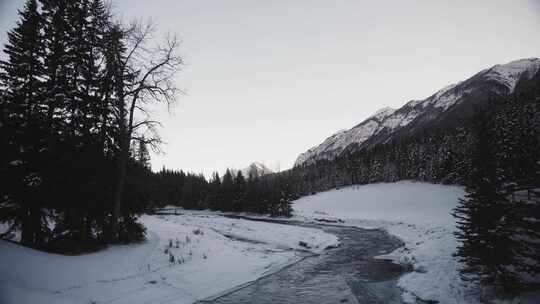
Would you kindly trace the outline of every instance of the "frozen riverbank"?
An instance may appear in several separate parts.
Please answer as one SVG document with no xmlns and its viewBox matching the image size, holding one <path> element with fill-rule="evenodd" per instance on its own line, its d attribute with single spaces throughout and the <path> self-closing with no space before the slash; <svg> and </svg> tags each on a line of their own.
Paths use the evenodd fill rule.
<svg viewBox="0 0 540 304">
<path fill-rule="evenodd" d="M 456 186 L 448 186 L 406 181 L 395 183 L 355 186 L 324 192 L 296 200 L 293 205 L 297 219 L 311 221 L 331 221 L 342 220 L 341 225 L 351 225 L 364 228 L 382 228 L 404 241 L 405 245 L 391 253 L 380 257 L 391 259 L 398 263 L 411 267 L 412 271 L 402 276 L 398 282 L 398 286 L 403 289 L 403 301 L 413 303 L 418 299 L 437 301 L 441 303 L 474 303 L 476 298 L 472 289 L 460 280 L 458 272 L 458 262 L 453 256 L 456 246 L 454 235 L 454 220 L 450 213 L 464 194 L 463 188 Z"/>
<path fill-rule="evenodd" d="M 318 229 L 226 218 L 209 212 L 186 212 L 178 216 L 144 216 L 140 219 L 148 229 L 148 240 L 142 244 L 125 246 L 112 246 L 100 252 L 76 256 L 66 256 L 41 252 L 0 240 L 0 303 L 145 303 L 192 303 L 275 271 L 299 259 L 305 250 L 316 253 L 337 244 L 337 237 Z M 174 255 L 174 263 L 170 263 L 170 255 Z M 300 242 L 306 243 L 308 248 L 301 246 Z"/>
</svg>

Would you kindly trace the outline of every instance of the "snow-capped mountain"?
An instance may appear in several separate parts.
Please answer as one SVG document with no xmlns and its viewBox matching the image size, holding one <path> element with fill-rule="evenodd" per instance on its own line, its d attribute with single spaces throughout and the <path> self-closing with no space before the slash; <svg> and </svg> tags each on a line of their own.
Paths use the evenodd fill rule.
<svg viewBox="0 0 540 304">
<path fill-rule="evenodd" d="M 411 134 L 420 129 L 429 125 L 437 124 L 441 126 L 453 125 L 470 115 L 475 105 L 485 102 L 492 97 L 506 95 L 512 93 L 521 79 L 528 79 L 540 71 L 540 59 L 535 58 L 517 60 L 503 65 L 497 65 L 481 71 L 467 80 L 445 87 L 424 100 L 411 100 L 399 109 L 385 108 L 381 109 L 359 124 L 348 130 L 341 131 L 329 137 L 319 145 L 312 148 L 298 156 L 295 165 L 310 164 L 325 159 L 331 161 L 347 149 L 358 150 L 380 143 L 384 143 L 400 136 Z"/>
<path fill-rule="evenodd" d="M 240 170 L 231 170 L 232 174 L 236 175 L 238 171 L 241 171 L 243 176 L 247 179 L 250 175 L 254 177 L 259 177 L 268 174 L 274 173 L 274 172 L 262 163 L 258 162 L 254 162 L 247 166 L 247 167 Z"/>
<path fill-rule="evenodd" d="M 254 176 L 260 176 L 272 173 L 274 172 L 262 163 L 258 162 L 252 162 L 248 167 L 243 169 L 242 172 L 245 177 Z"/>
</svg>

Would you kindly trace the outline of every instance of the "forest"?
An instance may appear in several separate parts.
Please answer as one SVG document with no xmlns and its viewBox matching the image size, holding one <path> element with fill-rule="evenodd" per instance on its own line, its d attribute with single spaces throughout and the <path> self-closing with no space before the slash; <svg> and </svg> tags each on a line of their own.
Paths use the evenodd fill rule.
<svg viewBox="0 0 540 304">
<path fill-rule="evenodd" d="M 209 181 L 202 175 L 164 169 L 156 173 L 150 173 L 148 196 L 155 206 L 178 205 L 186 208 L 228 211 L 242 211 L 285 216 L 290 215 L 291 210 L 290 202 L 299 197 L 349 185 L 414 180 L 436 183 L 465 185 L 468 195 L 454 212 L 459 227 L 456 237 L 460 242 L 457 253 L 464 265 L 463 278 L 467 280 L 476 280 L 489 285 L 499 286 L 506 291 L 514 291 L 538 287 L 526 281 L 524 273 L 534 274 L 540 272 L 540 183 L 540 74 L 528 80 L 521 82 L 511 96 L 500 96 L 478 106 L 470 119 L 464 121 L 454 128 L 426 128 L 414 135 L 359 151 L 346 151 L 333 161 L 320 161 L 311 165 L 298 166 L 286 171 L 260 176 L 255 171 L 246 179 L 240 171 L 235 175 L 230 169 L 221 177 L 215 172 Z M 149 157 L 135 153 L 134 159 L 141 163 Z M 501 254 L 492 255 L 494 249 Z"/>
<path fill-rule="evenodd" d="M 512 95 L 498 97 L 478 108 L 472 118 L 452 128 L 429 127 L 393 141 L 359 151 L 347 150 L 333 161 L 323 161 L 261 176 L 256 172 L 245 175 L 228 169 L 222 176 L 215 172 L 209 179 L 203 175 L 164 168 L 156 173 L 150 169 L 149 149 L 159 147 L 158 122 L 151 119 L 148 109 L 150 105 L 172 105 L 181 92 L 172 81 L 184 63 L 178 54 L 179 42 L 175 37 L 166 37 L 157 44 L 151 38 L 155 26 L 135 22 L 127 24 L 118 22 L 102 0 L 27 0 L 18 22 L 9 33 L 5 49 L 6 59 L 0 62 L 0 195 L 0 221 L 10 226 L 2 237 L 9 238 L 19 231 L 22 245 L 55 252 L 76 253 L 94 250 L 107 244 L 136 242 L 145 239 L 145 228 L 137 222 L 137 215 L 170 205 L 199 209 L 291 216 L 291 202 L 299 197 L 349 185 L 408 180 L 465 185 L 468 194 L 453 213 L 458 222 L 458 255 L 464 265 L 463 277 L 515 291 L 531 287 L 523 273 L 540 273 L 540 74 L 519 83 Z"/>
<path fill-rule="evenodd" d="M 0 63 L 0 126 L 2 158 L 0 163 L 1 197 L 1 221 L 9 224 L 8 236 L 19 230 L 21 243 L 31 247 L 64 252 L 92 250 L 106 243 L 138 241 L 144 238 L 144 228 L 136 222 L 135 215 L 144 210 L 144 204 L 129 197 L 138 195 L 131 176 L 126 183 L 126 177 L 139 169 L 130 154 L 130 146 L 136 142 L 143 144 L 153 144 L 159 141 L 158 137 L 145 138 L 144 134 L 153 134 L 155 123 L 145 115 L 148 104 L 173 102 L 178 92 L 170 81 L 183 62 L 177 54 L 179 43 L 173 36 L 153 47 L 149 45 L 149 37 L 153 30 L 152 26 L 139 23 L 121 24 L 114 19 L 110 11 L 101 0 L 62 1 L 28 0 L 19 13 L 20 17 L 15 27 L 8 34 L 8 42 L 5 47 L 6 59 Z"/>
<path fill-rule="evenodd" d="M 462 273 L 464 279 L 477 281 L 513 292 L 539 287 L 527 281 L 540 271 L 540 73 L 528 80 L 521 81 L 512 95 L 494 98 L 484 105 L 478 106 L 472 117 L 454 128 L 426 128 L 414 135 L 359 151 L 346 151 L 333 161 L 322 161 L 315 164 L 296 167 L 286 173 L 296 194 L 301 196 L 349 185 L 413 180 L 447 184 L 457 184 L 466 186 L 467 195 L 454 212 L 458 227 L 456 237 L 459 241 L 457 254 L 464 266 Z"/>
<path fill-rule="evenodd" d="M 184 62 L 178 54 L 179 42 L 177 38 L 168 36 L 158 43 L 151 39 L 155 31 L 155 25 L 135 22 L 124 25 L 117 21 L 102 0 L 59 1 L 55 0 L 28 0 L 20 13 L 20 19 L 15 28 L 8 33 L 8 42 L 4 50 L 8 58 L 0 63 L 0 126 L 2 158 L 0 165 L 0 198 L 0 221 L 8 224 L 7 238 L 20 231 L 22 244 L 44 250 L 73 253 L 95 249 L 107 243 L 140 241 L 144 239 L 145 228 L 136 221 L 137 215 L 163 205 L 181 205 L 187 208 L 207 208 L 226 211 L 248 211 L 278 215 L 290 215 L 289 203 L 292 197 L 281 177 L 261 178 L 228 172 L 221 178 L 216 174 L 208 182 L 203 176 L 165 169 L 155 174 L 149 168 L 149 148 L 159 148 L 160 138 L 156 131 L 159 122 L 151 119 L 148 108 L 153 104 L 173 104 L 181 92 L 172 81 Z"/>
</svg>

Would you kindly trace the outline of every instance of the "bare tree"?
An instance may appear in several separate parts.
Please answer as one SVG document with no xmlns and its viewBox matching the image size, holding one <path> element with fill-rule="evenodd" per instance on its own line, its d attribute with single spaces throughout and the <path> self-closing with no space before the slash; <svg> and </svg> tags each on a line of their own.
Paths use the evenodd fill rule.
<svg viewBox="0 0 540 304">
<path fill-rule="evenodd" d="M 155 128 L 161 124 L 157 121 L 151 119 L 150 110 L 151 106 L 158 103 L 164 104 L 168 107 L 175 103 L 178 96 L 182 91 L 176 86 L 175 76 L 183 65 L 183 61 L 178 52 L 180 43 L 176 36 L 168 36 L 161 42 L 155 43 L 153 35 L 155 31 L 154 26 L 150 23 L 144 25 L 139 22 L 133 22 L 122 33 L 125 43 L 119 71 L 120 83 L 117 89 L 118 99 L 115 106 L 115 115 L 118 122 L 119 130 L 118 143 L 119 153 L 117 161 L 117 172 L 113 211 L 111 225 L 111 236 L 114 241 L 118 235 L 118 220 L 120 216 L 126 176 L 126 169 L 130 153 L 130 148 L 132 141 L 137 141 L 141 144 L 149 145 L 156 150 L 161 142 Z"/>
</svg>

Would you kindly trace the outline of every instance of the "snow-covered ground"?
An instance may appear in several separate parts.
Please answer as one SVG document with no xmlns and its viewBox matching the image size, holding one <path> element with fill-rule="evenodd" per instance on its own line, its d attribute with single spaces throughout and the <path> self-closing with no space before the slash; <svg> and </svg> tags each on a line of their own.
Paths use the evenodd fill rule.
<svg viewBox="0 0 540 304">
<path fill-rule="evenodd" d="M 443 304 L 478 303 L 485 303 L 486 295 L 481 287 L 459 279 L 459 264 L 454 254 L 457 244 L 454 234 L 455 228 L 455 221 L 451 214 L 459 199 L 465 195 L 464 188 L 457 186 L 449 186 L 407 181 L 387 183 L 352 186 L 320 193 L 302 198 L 294 202 L 295 218 L 302 221 L 332 220 L 341 225 L 350 225 L 366 228 L 381 228 L 400 238 L 406 244 L 390 254 L 379 256 L 411 267 L 412 271 L 400 277 L 398 285 L 403 291 L 403 300 L 408 303 L 414 303 L 419 299 Z M 512 299 L 492 300 L 494 304 L 540 303 L 540 292 L 529 292 Z"/>
<path fill-rule="evenodd" d="M 99 252 L 77 256 L 66 256 L 46 253 L 30 249 L 5 241 L 0 241 L 0 304 L 47 303 L 192 303 L 197 300 L 212 296 L 275 271 L 288 264 L 298 260 L 306 249 L 299 242 L 307 242 L 311 252 L 318 253 L 328 246 L 338 244 L 335 236 L 316 229 L 269 223 L 227 218 L 207 212 L 192 212 L 183 211 L 181 216 L 144 216 L 140 219 L 148 229 L 148 241 L 138 245 L 112 246 Z M 175 263 L 170 263 L 169 253 L 174 255 Z"/>
<path fill-rule="evenodd" d="M 438 301 L 442 303 L 475 303 L 475 289 L 459 280 L 457 260 L 453 257 L 456 246 L 456 241 L 453 235 L 455 221 L 450 214 L 464 193 L 463 187 L 438 185 L 406 181 L 394 183 L 353 186 L 305 197 L 295 201 L 293 206 L 297 218 L 304 220 L 311 220 L 325 218 L 338 218 L 344 220 L 343 225 L 352 225 L 365 228 L 382 228 L 403 240 L 405 246 L 385 256 L 381 256 L 412 267 L 413 271 L 402 276 L 397 284 L 403 289 L 403 300 L 413 303 L 417 298 Z"/>
<path fill-rule="evenodd" d="M 219 294 L 273 272 L 301 258 L 307 249 L 299 241 L 306 242 L 310 252 L 321 253 L 326 247 L 338 244 L 337 237 L 319 229 L 229 218 L 213 212 L 180 210 L 181 215 L 144 215 L 141 220 L 148 230 L 148 240 L 142 244 L 110 247 L 99 252 L 76 256 L 66 256 L 46 253 L 30 249 L 5 241 L 0 241 L 0 304 L 23 303 L 190 303 Z M 381 228 L 402 239 L 405 245 L 389 254 L 381 256 L 412 267 L 412 271 L 399 278 L 398 285 L 403 291 L 403 300 L 413 303 L 418 299 L 437 301 L 442 304 L 467 303 L 479 303 L 480 289 L 460 280 L 458 272 L 459 264 L 453 255 L 457 244 L 453 234 L 455 222 L 450 213 L 464 194 L 463 187 L 403 181 L 395 183 L 352 186 L 305 197 L 294 202 L 295 221 L 335 220 L 335 224 L 350 225 L 366 228 Z M 531 293 L 509 301 L 497 301 L 493 303 L 537 303 L 539 293 Z M 175 263 L 170 263 L 170 254 L 174 255 Z"/>
</svg>

